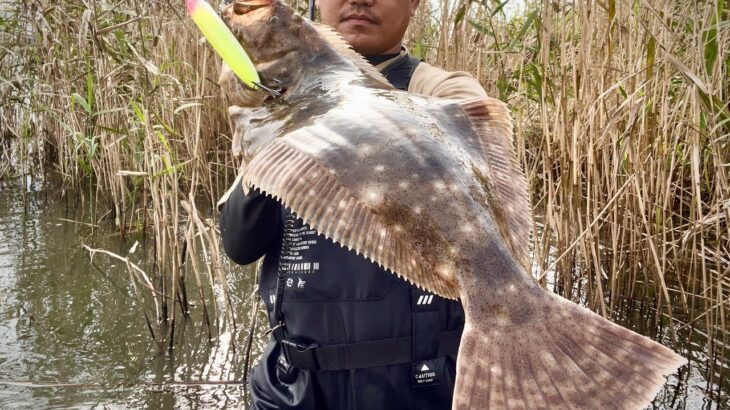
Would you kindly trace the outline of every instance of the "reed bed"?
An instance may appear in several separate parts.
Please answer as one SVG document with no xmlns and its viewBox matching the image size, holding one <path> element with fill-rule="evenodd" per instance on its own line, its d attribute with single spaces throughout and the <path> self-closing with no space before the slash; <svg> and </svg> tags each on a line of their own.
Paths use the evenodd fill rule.
<svg viewBox="0 0 730 410">
<path fill-rule="evenodd" d="M 728 7 L 724 1 L 692 2 L 647 0 L 565 1 L 483 1 L 444 0 L 422 3 L 407 36 L 411 52 L 449 70 L 467 70 L 480 80 L 489 94 L 510 103 L 515 121 L 515 145 L 531 184 L 536 226 L 533 232 L 534 274 L 543 285 L 621 323 L 635 305 L 651 306 L 652 324 L 669 338 L 701 338 L 706 347 L 707 382 L 718 389 L 706 393 L 715 398 L 729 387 L 722 368 L 729 362 L 727 316 L 730 311 L 730 101 Z M 168 346 L 172 346 L 175 317 L 186 314 L 188 297 L 201 299 L 212 338 L 227 298 L 214 297 L 215 285 L 226 282 L 216 228 L 215 202 L 232 181 L 240 164 L 229 153 L 231 131 L 225 114 L 227 105 L 216 83 L 219 62 L 184 16 L 182 2 L 109 0 L 0 2 L 0 96 L 0 178 L 33 172 L 32 164 L 42 164 L 63 177 L 62 188 L 82 193 L 99 218 L 108 214 L 122 235 L 145 230 L 153 235 L 156 258 L 151 278 L 159 304 L 158 321 L 169 323 Z M 185 282 L 190 279 L 209 287 L 209 294 L 187 295 Z M 203 253 L 204 265 L 188 256 Z"/>
</svg>

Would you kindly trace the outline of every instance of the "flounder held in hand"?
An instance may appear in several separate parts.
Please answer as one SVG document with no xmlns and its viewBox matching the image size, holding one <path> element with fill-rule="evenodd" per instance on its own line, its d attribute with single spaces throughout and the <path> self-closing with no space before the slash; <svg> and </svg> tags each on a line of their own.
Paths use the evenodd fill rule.
<svg viewBox="0 0 730 410">
<path fill-rule="evenodd" d="M 439 101 L 394 90 L 380 74 L 349 48 L 333 31 L 307 22 L 278 0 L 235 1 L 224 6 L 223 17 L 255 63 L 265 85 L 280 88 L 281 97 L 266 99 L 266 94 L 245 89 L 230 72 L 223 72 L 221 83 L 235 105 L 229 111 L 235 124 L 234 149 L 244 154 L 243 189 L 258 189 L 279 200 L 317 231 L 429 291 L 464 303 L 466 322 L 458 357 L 454 408 L 593 408 L 643 408 L 652 400 L 667 376 L 686 361 L 669 349 L 542 289 L 526 271 L 530 215 L 525 179 L 515 159 L 511 144 L 512 122 L 506 105 L 494 99 L 483 99 L 461 102 Z M 260 106 L 256 110 L 238 106 Z"/>
</svg>

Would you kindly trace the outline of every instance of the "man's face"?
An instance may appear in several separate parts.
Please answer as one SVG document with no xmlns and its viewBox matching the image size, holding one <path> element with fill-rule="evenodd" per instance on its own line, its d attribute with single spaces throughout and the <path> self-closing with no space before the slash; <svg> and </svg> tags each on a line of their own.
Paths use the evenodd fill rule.
<svg viewBox="0 0 730 410">
<path fill-rule="evenodd" d="M 406 30 L 410 18 L 421 0 L 318 0 L 317 2 L 323 23 L 335 28 L 353 48 L 356 51 L 364 55 L 371 55 L 395 53 L 399 52 L 402 38 Z"/>
</svg>

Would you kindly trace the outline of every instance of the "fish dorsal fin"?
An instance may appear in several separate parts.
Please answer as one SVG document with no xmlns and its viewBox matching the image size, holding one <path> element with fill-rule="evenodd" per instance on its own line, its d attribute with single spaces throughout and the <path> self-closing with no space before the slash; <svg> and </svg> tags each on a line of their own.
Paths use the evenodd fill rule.
<svg viewBox="0 0 730 410">
<path fill-rule="evenodd" d="M 509 244 L 516 258 L 525 266 L 529 266 L 529 236 L 531 229 L 531 209 L 526 178 L 517 158 L 513 145 L 513 125 L 507 104 L 492 98 L 479 98 L 462 101 L 459 104 L 470 120 L 479 137 L 479 141 L 486 165 L 488 187 L 487 187 L 489 206 L 494 212 L 502 234 Z"/>
<path fill-rule="evenodd" d="M 393 88 L 386 78 L 360 54 L 352 49 L 350 45 L 332 28 L 328 26 L 316 23 L 312 23 L 312 25 L 324 40 L 333 48 L 350 61 L 361 71 L 363 75 L 385 85 L 388 88 Z"/>
<path fill-rule="evenodd" d="M 242 183 L 245 191 L 256 189 L 277 200 L 292 211 L 307 224 L 328 239 L 346 248 L 357 252 L 367 259 L 418 286 L 445 298 L 459 299 L 457 279 L 453 276 L 440 273 L 436 261 L 427 257 L 410 243 L 399 230 L 371 208 L 339 181 L 334 170 L 329 168 L 318 160 L 281 140 L 277 140 L 260 153 L 248 164 Z"/>
</svg>

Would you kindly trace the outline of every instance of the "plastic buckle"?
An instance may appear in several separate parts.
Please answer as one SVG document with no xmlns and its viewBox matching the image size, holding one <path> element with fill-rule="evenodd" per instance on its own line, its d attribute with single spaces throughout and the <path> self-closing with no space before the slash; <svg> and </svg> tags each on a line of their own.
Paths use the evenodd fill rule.
<svg viewBox="0 0 730 410">
<path fill-rule="evenodd" d="M 263 337 L 268 337 L 269 335 L 273 335 L 274 339 L 277 341 L 283 340 L 285 337 L 285 325 L 283 322 L 279 322 L 277 325 L 271 328 L 265 332 L 262 336 Z"/>
<path fill-rule="evenodd" d="M 281 342 L 282 350 L 286 360 L 290 365 L 298 368 L 312 370 L 318 370 L 319 368 L 315 355 L 315 351 L 318 345 L 303 345 L 289 339 L 283 339 Z"/>
</svg>

